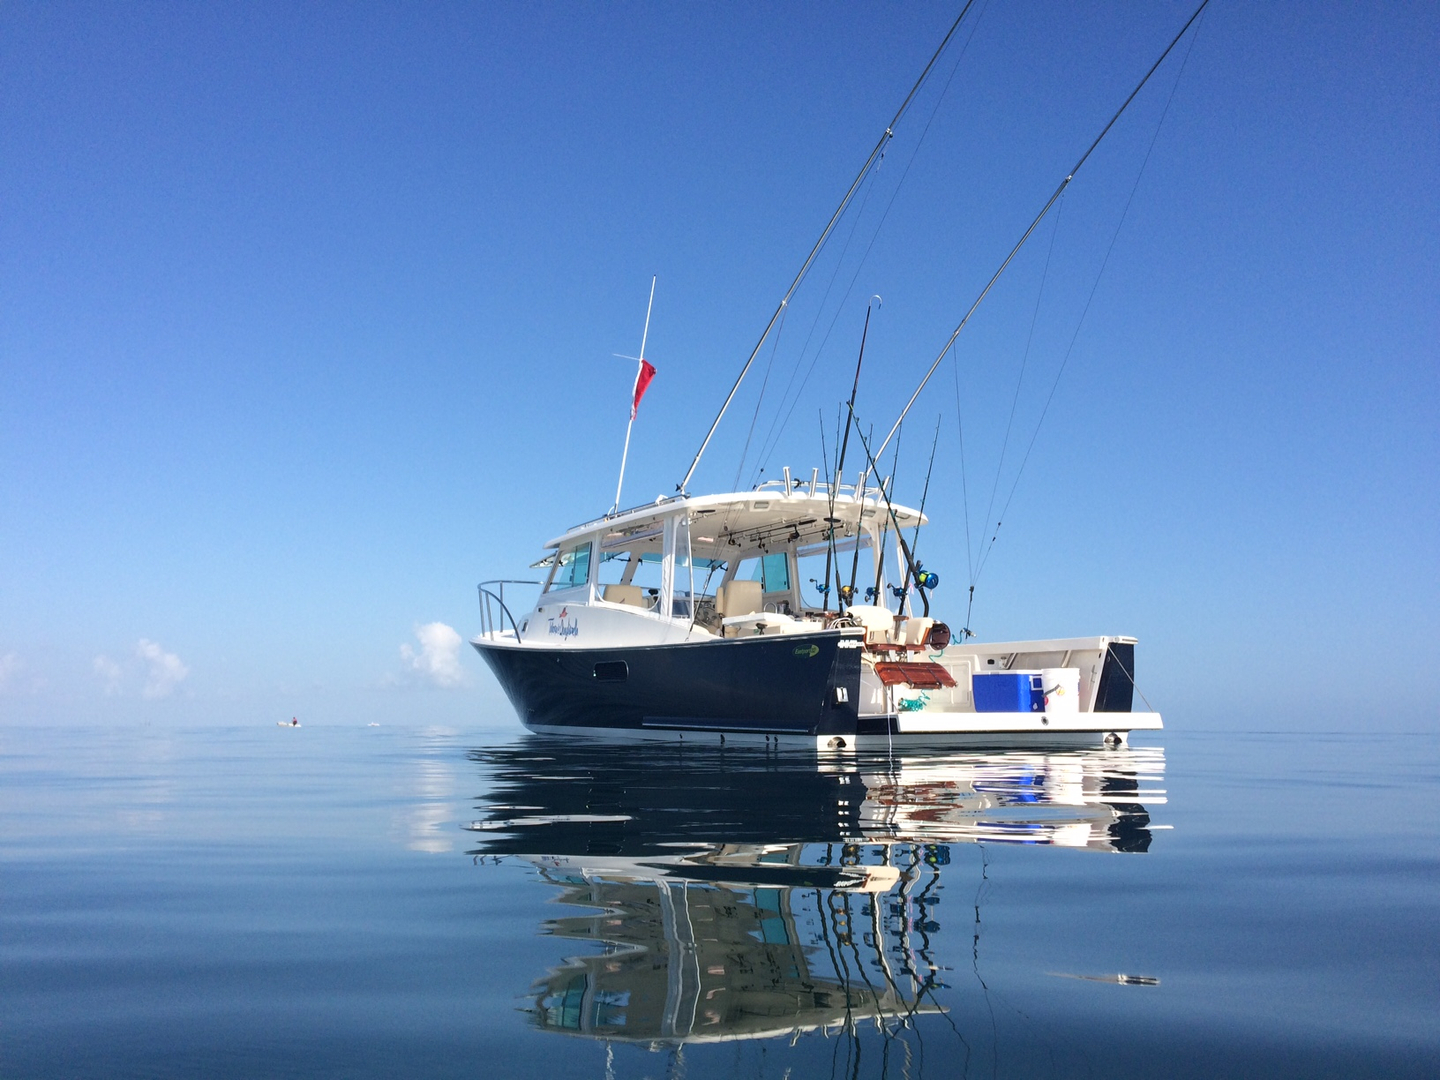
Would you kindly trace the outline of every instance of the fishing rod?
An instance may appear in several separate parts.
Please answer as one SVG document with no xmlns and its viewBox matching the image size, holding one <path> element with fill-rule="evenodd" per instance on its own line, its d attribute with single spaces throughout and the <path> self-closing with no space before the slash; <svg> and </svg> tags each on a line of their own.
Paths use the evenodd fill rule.
<svg viewBox="0 0 1440 1080">
<path fill-rule="evenodd" d="M 899 527 L 898 521 L 893 514 L 886 518 L 882 527 L 880 542 L 880 557 L 876 561 L 876 570 L 874 592 L 877 604 L 884 605 L 884 600 L 881 591 L 883 572 L 883 555 L 891 523 L 894 522 L 898 539 L 903 542 L 903 535 Z M 898 477 L 898 456 L 902 439 L 898 435 L 895 441 L 896 448 L 892 461 L 892 470 L 890 476 L 881 480 L 879 487 L 889 506 L 888 486 L 892 486 Z"/>
<path fill-rule="evenodd" d="M 887 513 L 886 534 L 891 523 L 895 526 L 897 541 L 907 565 L 913 568 L 913 560 L 910 548 L 906 543 L 884 482 L 879 485 L 880 496 L 884 499 Z M 871 452 L 867 439 L 858 429 L 858 420 L 852 415 L 852 422 L 857 423 L 856 434 L 866 454 L 870 469 L 876 476 L 880 473 L 874 456 Z M 877 554 L 877 600 L 879 589 L 879 571 L 883 569 L 883 538 L 882 548 Z M 923 614 L 928 617 L 929 613 L 929 601 L 923 589 L 921 591 Z M 858 536 L 856 557 L 858 563 Z"/>
<path fill-rule="evenodd" d="M 941 362 L 970 319 L 1001 276 L 1038 226 L 1068 187 L 1078 172 L 1158 68 L 1204 10 L 1210 0 L 1202 0 L 1195 11 L 1072 168 L 1059 185 L 972 304 L 920 382 L 877 452 L 882 453 Z"/>
<path fill-rule="evenodd" d="M 784 311 L 862 183 L 880 158 L 885 147 L 893 136 L 893 129 L 908 109 L 975 1 L 967 0 L 962 10 L 874 147 L 802 265 L 796 276 L 775 310 L 710 427 L 685 476 L 677 487 L 677 491 L 684 494 L 701 458 L 746 375 L 775 325 Z"/>
<path fill-rule="evenodd" d="M 856 587 L 861 536 L 864 512 L 864 493 L 866 477 L 870 474 L 867 469 L 862 469 L 857 480 L 855 496 L 857 500 L 857 516 L 855 541 L 852 560 L 852 568 L 849 585 L 840 590 L 842 596 L 847 596 L 847 602 L 853 603 Z M 848 587 L 848 597 L 845 591 Z"/>
<path fill-rule="evenodd" d="M 937 423 L 921 499 L 919 506 L 919 514 L 912 534 L 911 545 L 912 555 L 918 548 L 918 538 L 921 522 L 928 497 L 928 493 L 938 441 L 941 419 L 937 416 Z M 923 571 L 922 564 L 917 560 L 913 563 L 916 576 L 916 584 L 923 594 L 925 589 L 934 587 L 939 582 L 934 574 Z M 910 583 L 910 568 L 908 564 L 902 584 L 901 600 L 903 605 L 907 600 Z"/>
<path fill-rule="evenodd" d="M 832 491 L 830 516 L 829 522 L 830 526 L 831 542 L 827 550 L 825 577 L 827 594 L 831 578 L 832 556 L 835 550 L 834 529 L 836 522 L 834 511 L 834 495 L 837 490 L 843 473 L 849 438 L 850 424 L 846 423 L 838 459 Z M 849 415 L 853 414 L 871 313 L 871 305 L 867 303 L 866 313 L 848 408 Z M 843 612 L 845 598 L 839 589 L 839 569 L 837 564 L 836 569 L 837 598 L 841 601 L 839 611 Z M 857 526 L 856 541 L 858 554 L 859 530 L 859 518 L 857 514 Z"/>
<path fill-rule="evenodd" d="M 835 485 L 829 482 L 829 460 L 825 437 L 825 421 L 823 410 L 817 410 L 820 423 L 820 431 L 822 447 L 822 462 L 827 471 L 827 558 L 825 575 L 822 582 L 817 584 L 815 580 L 810 578 L 811 584 L 816 584 L 820 597 L 822 609 L 828 609 L 828 599 L 830 587 L 830 564 L 835 551 L 834 521 Z M 839 418 L 837 409 L 837 445 L 839 441 Z"/>
</svg>

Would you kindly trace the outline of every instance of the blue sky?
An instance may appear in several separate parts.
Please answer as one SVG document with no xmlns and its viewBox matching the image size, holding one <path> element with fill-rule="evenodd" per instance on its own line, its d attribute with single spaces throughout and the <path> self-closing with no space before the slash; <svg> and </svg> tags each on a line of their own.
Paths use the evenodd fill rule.
<svg viewBox="0 0 1440 1080">
<path fill-rule="evenodd" d="M 125 720 L 513 723 L 482 663 L 453 642 L 476 632 L 475 581 L 524 574 L 544 540 L 610 504 L 633 367 L 651 275 L 659 276 L 648 353 L 658 370 L 634 431 L 625 501 L 673 491 L 722 397 L 820 227 L 954 16 L 958 5 L 12 5 L 0 8 L 0 713 L 14 722 Z M 1433 5 L 1255 5 L 1216 0 L 1083 170 L 979 312 L 904 429 L 899 495 L 917 502 L 936 420 L 942 425 L 921 557 L 943 576 L 937 601 L 958 625 L 991 490 L 1016 493 L 979 581 L 972 625 L 987 639 L 1109 632 L 1140 636 L 1140 688 L 1173 722 L 1194 726 L 1438 726 L 1424 678 L 1437 664 L 1437 254 L 1440 249 L 1440 17 Z M 820 463 L 820 427 L 846 393 L 867 297 L 877 293 L 858 412 L 885 429 L 982 284 L 1191 9 L 1180 3 L 1034 4 L 979 0 L 840 232 L 763 354 L 691 486 L 703 492 Z M 1053 385 L 1054 397 L 1017 487 L 1015 471 Z M 793 409 L 781 390 L 814 365 Z"/>
</svg>

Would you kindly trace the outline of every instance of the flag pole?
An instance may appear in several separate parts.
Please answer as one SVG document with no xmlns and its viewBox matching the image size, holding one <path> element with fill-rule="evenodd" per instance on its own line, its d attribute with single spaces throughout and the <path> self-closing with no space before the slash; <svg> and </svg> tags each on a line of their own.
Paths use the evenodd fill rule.
<svg viewBox="0 0 1440 1080">
<path fill-rule="evenodd" d="M 638 409 L 638 404 L 632 391 L 632 407 L 627 428 L 615 499 L 610 513 L 616 513 L 619 508 L 631 432 Z M 656 281 L 656 276 L 652 276 L 652 286 L 649 299 L 640 352 L 637 361 L 637 367 L 635 389 L 639 389 L 639 382 L 645 363 L 644 357 L 648 334 L 648 326 L 650 320 Z"/>
</svg>

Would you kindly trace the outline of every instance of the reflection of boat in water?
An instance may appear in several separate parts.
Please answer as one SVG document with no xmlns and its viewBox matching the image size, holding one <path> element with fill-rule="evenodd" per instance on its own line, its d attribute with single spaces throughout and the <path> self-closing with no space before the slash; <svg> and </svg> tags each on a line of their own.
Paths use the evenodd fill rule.
<svg viewBox="0 0 1440 1080">
<path fill-rule="evenodd" d="M 560 739 L 533 737 L 512 746 L 473 752 L 493 777 L 484 816 L 470 826 L 483 841 L 474 855 L 523 857 L 560 891 L 558 902 L 582 910 L 546 922 L 547 934 L 593 944 L 596 952 L 568 959 L 536 982 L 532 1017 L 545 1030 L 662 1044 L 759 1038 L 837 1027 L 853 1035 L 860 1020 L 898 1031 L 922 1014 L 942 1011 L 933 994 L 945 978 L 935 950 L 943 938 L 939 907 L 953 843 L 1013 842 L 1144 853 L 1152 840 L 1146 804 L 1163 803 L 1163 750 L 1138 748 L 1039 753 L 1009 752 L 854 758 L 821 765 L 806 755 L 651 744 L 574 746 Z"/>
<path fill-rule="evenodd" d="M 888 963 L 888 950 L 874 948 L 883 894 L 847 891 L 842 866 L 835 887 L 806 888 L 721 881 L 679 881 L 636 865 L 628 871 L 591 866 L 581 860 L 535 858 L 544 879 L 563 888 L 558 902 L 592 911 L 550 920 L 545 931 L 559 937 L 596 943 L 600 953 L 569 959 L 535 986 L 534 1022 L 543 1029 L 624 1040 L 698 1042 L 769 1037 L 938 1010 L 924 999 L 926 985 L 908 966 Z M 746 852 L 754 869 L 786 866 L 801 856 L 799 845 L 774 851 Z M 854 876 L 864 885 L 886 880 L 861 873 Z"/>
</svg>

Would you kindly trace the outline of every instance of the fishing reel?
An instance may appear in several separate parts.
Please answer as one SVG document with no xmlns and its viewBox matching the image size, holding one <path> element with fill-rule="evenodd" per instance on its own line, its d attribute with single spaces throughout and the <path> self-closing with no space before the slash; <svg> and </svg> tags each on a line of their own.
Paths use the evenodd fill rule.
<svg viewBox="0 0 1440 1080">
<path fill-rule="evenodd" d="M 938 586 L 940 580 L 938 574 L 928 571 L 923 570 L 921 562 L 915 562 L 916 578 L 916 583 L 917 587 L 923 590 L 932 590 Z"/>
<path fill-rule="evenodd" d="M 830 590 L 830 585 L 828 581 L 823 583 L 814 578 L 810 578 L 810 583 L 822 598 L 827 598 Z M 842 598 L 844 595 L 844 587 L 842 587 L 841 592 Z"/>
<path fill-rule="evenodd" d="M 866 603 L 872 605 L 874 604 L 879 594 L 877 589 L 873 587 L 867 587 L 864 594 Z"/>
<path fill-rule="evenodd" d="M 844 603 L 848 605 L 852 604 L 856 591 L 854 585 L 841 585 L 838 590 L 838 596 Z"/>
</svg>

